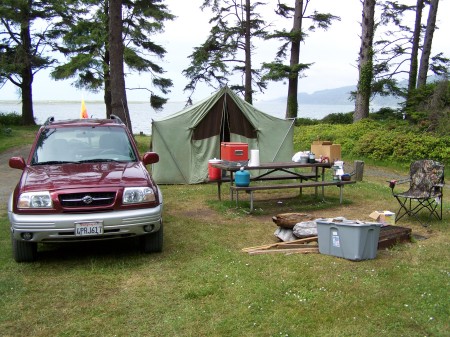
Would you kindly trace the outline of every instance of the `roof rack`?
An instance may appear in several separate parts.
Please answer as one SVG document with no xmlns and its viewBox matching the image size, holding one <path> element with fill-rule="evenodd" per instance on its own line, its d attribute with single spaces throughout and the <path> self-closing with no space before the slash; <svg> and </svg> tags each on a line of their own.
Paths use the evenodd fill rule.
<svg viewBox="0 0 450 337">
<path fill-rule="evenodd" d="M 110 117 L 110 119 L 115 121 L 115 122 L 119 124 L 123 124 L 122 120 L 117 115 L 111 114 Z"/>
<path fill-rule="evenodd" d="M 54 122 L 54 120 L 55 120 L 53 116 L 52 116 L 48 118 L 44 124 L 44 126 L 48 125 Z"/>
</svg>

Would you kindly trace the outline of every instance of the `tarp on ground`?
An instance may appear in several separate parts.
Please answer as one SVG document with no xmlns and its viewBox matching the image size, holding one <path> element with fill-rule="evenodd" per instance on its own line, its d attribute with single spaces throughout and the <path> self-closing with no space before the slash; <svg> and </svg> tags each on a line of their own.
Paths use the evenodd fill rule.
<svg viewBox="0 0 450 337">
<path fill-rule="evenodd" d="M 220 158 L 220 142 L 239 142 L 248 144 L 249 155 L 252 149 L 259 149 L 260 162 L 291 161 L 293 153 L 293 120 L 284 120 L 262 112 L 239 97 L 228 87 L 224 87 L 209 97 L 179 112 L 160 120 L 152 120 L 152 151 L 159 153 L 160 161 L 152 166 L 152 174 L 156 182 L 160 184 L 194 184 L 208 181 L 208 160 L 215 158 Z"/>
</svg>

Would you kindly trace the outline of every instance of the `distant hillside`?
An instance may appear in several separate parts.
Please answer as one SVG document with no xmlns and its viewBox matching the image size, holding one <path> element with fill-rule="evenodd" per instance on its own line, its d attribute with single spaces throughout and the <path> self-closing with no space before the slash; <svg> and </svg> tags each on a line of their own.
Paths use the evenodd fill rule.
<svg viewBox="0 0 450 337">
<path fill-rule="evenodd" d="M 352 104 L 350 98 L 350 92 L 356 89 L 354 86 L 348 86 L 332 89 L 327 89 L 315 92 L 311 94 L 305 93 L 299 93 L 297 97 L 298 97 L 298 101 L 302 104 L 323 104 L 327 105 L 334 104 L 345 105 Z"/>
<path fill-rule="evenodd" d="M 344 105 L 355 104 L 350 99 L 350 93 L 356 90 L 356 86 L 347 86 L 339 88 L 327 89 L 318 91 L 311 94 L 305 93 L 298 93 L 298 100 L 299 104 L 324 105 Z M 377 96 L 371 103 L 375 105 L 382 106 L 397 106 L 395 105 L 401 101 L 391 96 L 387 97 L 379 97 Z M 274 101 L 284 101 L 287 99 L 285 97 L 280 97 Z"/>
</svg>

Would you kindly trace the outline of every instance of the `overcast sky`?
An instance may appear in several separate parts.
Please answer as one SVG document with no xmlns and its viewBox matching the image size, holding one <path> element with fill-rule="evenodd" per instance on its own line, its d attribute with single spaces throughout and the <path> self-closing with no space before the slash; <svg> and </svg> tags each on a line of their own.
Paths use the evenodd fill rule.
<svg viewBox="0 0 450 337">
<path fill-rule="evenodd" d="M 342 17 L 340 21 L 336 21 L 329 30 L 310 33 L 301 47 L 301 63 L 314 63 L 299 81 L 299 92 L 311 93 L 320 90 L 352 85 L 356 85 L 358 72 L 356 60 L 360 44 L 360 26 L 362 7 L 360 0 L 312 0 L 308 8 L 309 12 L 316 10 Z M 193 52 L 193 48 L 205 41 L 210 29 L 209 20 L 211 12 L 202 12 L 199 7 L 204 0 L 167 0 L 166 2 L 172 14 L 178 17 L 172 22 L 166 22 L 165 34 L 154 38 L 167 49 L 167 54 L 162 64 L 166 72 L 165 76 L 173 80 L 174 86 L 168 96 L 171 101 L 185 101 L 188 94 L 182 91 L 188 81 L 180 72 L 189 66 L 188 56 Z M 86 91 L 80 91 L 70 85 L 70 81 L 53 81 L 49 79 L 48 72 L 42 71 L 36 74 L 33 89 L 33 100 L 67 100 L 78 101 L 83 96 L 86 101 L 103 100 L 103 93 L 94 94 Z M 438 52 L 443 52 L 450 57 L 450 46 L 448 36 L 450 32 L 450 21 L 448 17 L 450 10 L 450 0 L 441 0 L 439 4 L 437 30 L 434 35 L 432 55 Z M 253 67 L 258 67 L 262 61 L 269 62 L 273 60 L 279 43 L 274 42 L 263 44 L 259 43 L 253 57 Z M 287 85 L 282 83 L 271 83 L 264 94 L 259 93 L 254 96 L 255 102 L 287 96 Z M 263 19 L 275 27 L 285 26 L 288 30 L 293 23 L 289 20 L 283 20 L 272 13 L 274 9 L 267 9 L 263 14 Z M 146 87 L 150 80 L 149 74 L 127 76 L 126 83 L 127 88 Z M 15 86 L 7 84 L 0 91 L 0 100 L 13 100 L 20 99 Z M 144 90 L 133 90 L 127 92 L 128 101 L 148 101 L 149 93 Z M 205 86 L 200 86 L 193 96 L 194 102 L 204 98 L 216 90 Z M 265 0 L 269 4 L 276 4 L 276 0 Z M 416 0 L 408 0 L 411 5 L 415 5 Z"/>
</svg>

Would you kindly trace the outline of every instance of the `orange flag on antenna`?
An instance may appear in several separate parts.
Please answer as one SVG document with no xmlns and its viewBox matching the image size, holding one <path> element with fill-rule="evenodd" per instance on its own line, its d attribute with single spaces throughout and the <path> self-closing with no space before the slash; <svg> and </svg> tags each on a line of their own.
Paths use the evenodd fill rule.
<svg viewBox="0 0 450 337">
<path fill-rule="evenodd" d="M 87 110 L 86 107 L 84 99 L 82 99 L 81 106 L 81 117 L 82 119 L 87 118 L 88 118 Z"/>
</svg>

